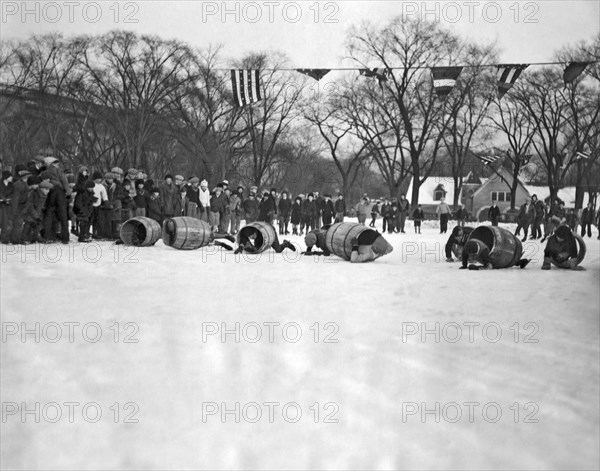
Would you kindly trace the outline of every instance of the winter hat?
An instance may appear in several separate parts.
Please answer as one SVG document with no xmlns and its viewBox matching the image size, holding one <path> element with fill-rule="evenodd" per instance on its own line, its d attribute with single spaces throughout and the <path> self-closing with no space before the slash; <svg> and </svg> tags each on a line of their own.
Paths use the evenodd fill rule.
<svg viewBox="0 0 600 471">
<path fill-rule="evenodd" d="M 36 162 L 43 163 L 45 162 L 45 158 L 41 155 L 36 155 L 32 160 Z"/>
<path fill-rule="evenodd" d="M 310 198 L 310 197 L 314 198 L 314 197 L 313 193 L 309 193 L 307 197 Z"/>
<path fill-rule="evenodd" d="M 46 166 L 48 166 L 54 163 L 60 162 L 57 159 L 53 157 L 47 157 L 43 159 Z"/>
<path fill-rule="evenodd" d="M 381 256 L 389 254 L 393 251 L 393 247 L 381 236 L 378 236 L 371 246 L 374 253 Z"/>
<path fill-rule="evenodd" d="M 48 190 L 52 189 L 53 185 L 49 182 L 44 181 L 39 184 L 39 188 L 48 189 Z"/>
<path fill-rule="evenodd" d="M 123 180 L 123 186 L 127 185 L 131 185 L 131 181 L 130 180 L 126 178 L 126 179 Z"/>
<path fill-rule="evenodd" d="M 192 184 L 197 183 L 201 182 L 200 181 L 198 177 L 194 177 L 190 179 L 190 183 Z M 205 184 L 206 182 L 204 181 L 201 183 Z"/>
<path fill-rule="evenodd" d="M 180 193 L 187 193 L 187 187 L 184 185 L 182 185 L 180 191 Z"/>
<path fill-rule="evenodd" d="M 181 175 L 175 175 L 175 180 L 179 180 L 182 181 L 186 179 Z"/>
<path fill-rule="evenodd" d="M 216 189 L 219 189 L 219 187 L 222 191 L 223 187 L 223 183 L 219 183 L 218 185 L 217 183 Z"/>
<path fill-rule="evenodd" d="M 244 189 L 244 187 L 240 185 L 240 186 L 237 187 L 238 192 L 241 188 L 242 192 Z"/>
<path fill-rule="evenodd" d="M 266 191 L 263 193 L 263 197 L 267 197 L 270 196 L 270 193 Z"/>
<path fill-rule="evenodd" d="M 223 180 L 222 184 L 225 185 L 227 185 L 228 187 L 229 183 L 228 180 Z"/>
<path fill-rule="evenodd" d="M 160 193 L 160 192 L 159 188 L 155 187 L 151 189 L 151 193 Z"/>
<path fill-rule="evenodd" d="M 71 173 L 67 173 L 69 174 L 66 174 L 67 182 L 70 183 L 75 183 L 75 175 Z"/>
<path fill-rule="evenodd" d="M 295 199 L 295 201 L 301 202 L 302 200 L 303 199 L 299 196 L 298 195 Z"/>
<path fill-rule="evenodd" d="M 86 166 L 82 165 L 78 167 L 80 168 L 78 169 L 79 173 L 83 173 L 84 171 L 89 173 L 89 169 Z"/>
<path fill-rule="evenodd" d="M 311 231 L 305 236 L 304 241 L 307 248 L 312 248 L 317 242 L 317 237 L 315 233 Z"/>
<path fill-rule="evenodd" d="M 249 193 L 249 197 L 255 197 L 256 196 L 255 193 L 251 192 Z"/>
<path fill-rule="evenodd" d="M 276 188 L 272 188 L 271 187 L 270 192 L 275 192 L 278 190 Z"/>
<path fill-rule="evenodd" d="M 98 171 L 96 171 L 93 173 L 92 180 L 101 179 L 103 178 L 101 173 Z"/>
<path fill-rule="evenodd" d="M 27 180 L 27 185 L 30 186 L 34 185 L 38 185 L 41 183 L 41 179 L 37 176 L 29 176 Z"/>
<path fill-rule="evenodd" d="M 325 196 L 323 197 L 327 198 L 331 198 L 333 197 L 329 194 L 327 193 L 323 195 Z"/>
<path fill-rule="evenodd" d="M 119 176 L 124 174 L 123 170 L 121 168 L 117 167 L 113 167 L 111 170 L 111 172 Z"/>
<path fill-rule="evenodd" d="M 116 175 L 114 173 L 110 172 L 106 172 L 104 175 L 104 178 L 107 179 L 115 179 Z"/>
<path fill-rule="evenodd" d="M 140 186 L 140 185 L 144 185 L 145 182 L 141 179 L 137 179 L 136 178 L 135 183 L 136 188 Z"/>
<path fill-rule="evenodd" d="M 94 188 L 95 186 L 95 185 L 94 181 L 90 180 L 88 180 L 85 184 L 85 188 Z"/>
<path fill-rule="evenodd" d="M 6 170 L 2 172 L 2 181 L 6 180 L 7 179 L 12 176 L 12 173 L 10 171 L 6 171 Z"/>
<path fill-rule="evenodd" d="M 29 170 L 22 170 L 18 172 L 18 176 L 20 177 L 24 177 L 32 174 L 31 173 Z"/>
<path fill-rule="evenodd" d="M 171 174 L 167 174 L 165 177 L 165 180 L 170 179 L 168 178 L 173 179 L 173 176 Z"/>
<path fill-rule="evenodd" d="M 556 229 L 555 234 L 557 238 L 563 239 L 563 240 L 567 238 L 572 234 L 571 230 L 568 226 L 564 225 L 561 225 Z"/>
<path fill-rule="evenodd" d="M 206 179 L 203 179 L 200 183 L 201 186 L 203 187 L 207 187 L 208 185 L 208 183 Z"/>
<path fill-rule="evenodd" d="M 42 180 L 50 180 L 52 176 L 51 172 L 47 171 L 45 171 L 40 174 L 41 181 Z"/>
</svg>

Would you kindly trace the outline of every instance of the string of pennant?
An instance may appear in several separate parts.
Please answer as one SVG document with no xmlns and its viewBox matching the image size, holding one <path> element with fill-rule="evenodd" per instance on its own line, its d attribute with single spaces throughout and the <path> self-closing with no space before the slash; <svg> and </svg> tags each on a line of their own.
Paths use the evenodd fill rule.
<svg viewBox="0 0 600 471">
<path fill-rule="evenodd" d="M 523 71 L 531 65 L 554 65 L 565 64 L 565 62 L 546 62 L 544 63 L 514 64 L 487 64 L 476 66 L 416 67 L 410 69 L 428 68 L 431 70 L 432 82 L 438 98 L 445 99 L 452 91 L 463 69 L 475 67 L 497 67 L 498 98 L 501 99 L 514 85 Z M 232 69 L 231 73 L 232 87 L 236 106 L 241 107 L 261 101 L 259 69 Z M 377 79 L 381 88 L 387 81 L 393 70 L 404 70 L 403 66 L 389 68 L 337 68 L 289 69 L 277 69 L 283 71 L 295 71 L 307 75 L 318 82 L 333 70 L 341 71 L 358 70 L 361 76 Z M 600 61 L 589 61 L 585 62 L 571 62 L 564 68 L 563 79 L 565 86 L 574 81 L 585 69 L 590 64 L 598 63 Z"/>
</svg>

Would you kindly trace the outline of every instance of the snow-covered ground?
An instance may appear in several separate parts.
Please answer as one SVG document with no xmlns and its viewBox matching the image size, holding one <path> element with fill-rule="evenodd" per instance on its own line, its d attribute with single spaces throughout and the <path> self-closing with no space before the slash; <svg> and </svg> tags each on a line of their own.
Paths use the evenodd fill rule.
<svg viewBox="0 0 600 471">
<path fill-rule="evenodd" d="M 581 272 L 556 269 L 541 271 L 541 244 L 525 242 L 525 255 L 534 259 L 527 268 L 472 272 L 444 261 L 442 251 L 447 235 L 440 235 L 435 223 L 426 224 L 421 235 L 415 235 L 410 222 L 406 233 L 386 236 L 396 251 L 373 263 L 355 265 L 336 259 L 272 253 L 251 259 L 218 250 L 177 251 L 158 243 L 155 247 L 134 249 L 106 243 L 64 246 L 2 247 L 1 284 L 2 334 L 2 468 L 12 469 L 599 469 L 599 240 L 586 238 L 588 252 Z M 305 248 L 301 237 L 290 239 Z"/>
</svg>

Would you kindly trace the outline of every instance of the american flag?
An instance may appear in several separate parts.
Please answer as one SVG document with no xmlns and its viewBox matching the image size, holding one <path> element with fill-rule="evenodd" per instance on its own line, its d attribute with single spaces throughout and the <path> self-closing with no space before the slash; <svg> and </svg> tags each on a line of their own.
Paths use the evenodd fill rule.
<svg viewBox="0 0 600 471">
<path fill-rule="evenodd" d="M 309 76 L 317 81 L 320 81 L 326 74 L 330 72 L 331 69 L 296 69 L 298 73 L 299 72 L 305 74 Z"/>
<path fill-rule="evenodd" d="M 485 164 L 483 165 L 488 165 L 498 160 L 498 158 L 500 157 L 493 154 L 491 155 L 480 155 L 476 156 Z"/>
<path fill-rule="evenodd" d="M 589 154 L 586 154 L 582 152 L 577 152 L 576 155 L 576 160 L 583 159 L 588 159 L 590 157 Z"/>
<path fill-rule="evenodd" d="M 510 90 L 524 69 L 525 70 L 528 66 L 528 64 L 505 64 L 503 65 L 498 65 L 498 98 L 500 99 Z"/>
<path fill-rule="evenodd" d="M 232 69 L 231 72 L 232 86 L 235 103 L 238 107 L 257 102 L 261 100 L 259 70 Z"/>
</svg>

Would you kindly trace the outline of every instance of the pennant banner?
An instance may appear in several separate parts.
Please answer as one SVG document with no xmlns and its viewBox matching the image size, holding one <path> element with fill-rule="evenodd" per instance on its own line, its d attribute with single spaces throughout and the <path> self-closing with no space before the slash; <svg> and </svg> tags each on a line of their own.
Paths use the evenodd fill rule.
<svg viewBox="0 0 600 471">
<path fill-rule="evenodd" d="M 233 94 L 236 106 L 241 107 L 261 100 L 260 88 L 259 71 L 257 70 L 243 70 L 233 69 L 231 72 Z"/>
<path fill-rule="evenodd" d="M 589 155 L 582 152 L 577 152 L 576 155 L 576 160 L 583 159 L 588 159 L 589 157 Z"/>
<path fill-rule="evenodd" d="M 478 155 L 477 157 L 486 165 L 490 164 L 496 161 L 499 157 L 495 155 Z"/>
<path fill-rule="evenodd" d="M 377 78 L 380 86 L 383 87 L 383 82 L 387 82 L 388 76 L 391 72 L 390 70 L 383 68 L 376 68 L 372 69 L 358 69 L 361 76 L 369 77 L 373 77 Z"/>
<path fill-rule="evenodd" d="M 432 67 L 431 70 L 432 79 L 434 88 L 438 97 L 443 99 L 448 96 L 454 87 L 459 76 L 462 71 L 463 67 L 460 66 L 456 67 Z"/>
<path fill-rule="evenodd" d="M 314 80 L 319 81 L 326 75 L 330 72 L 331 69 L 296 69 L 296 71 L 307 75 L 314 79 Z"/>
<path fill-rule="evenodd" d="M 585 69 L 591 62 L 571 62 L 565 69 L 563 74 L 563 78 L 565 86 L 570 83 L 574 81 Z"/>
<path fill-rule="evenodd" d="M 507 64 L 503 65 L 497 65 L 498 73 L 498 98 L 501 99 L 512 87 L 524 69 L 525 70 L 528 66 L 528 64 Z"/>
</svg>

